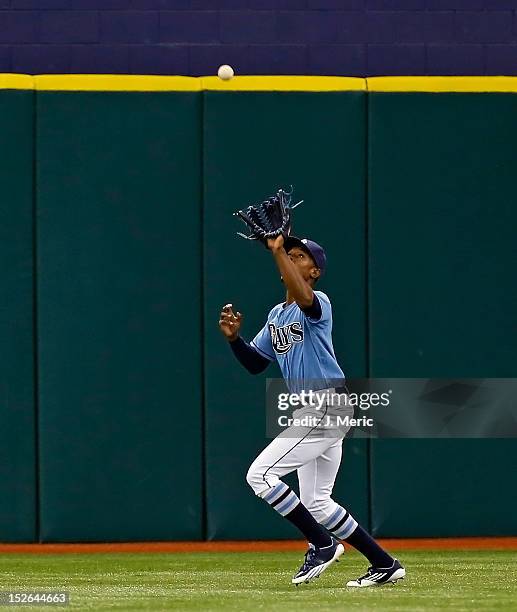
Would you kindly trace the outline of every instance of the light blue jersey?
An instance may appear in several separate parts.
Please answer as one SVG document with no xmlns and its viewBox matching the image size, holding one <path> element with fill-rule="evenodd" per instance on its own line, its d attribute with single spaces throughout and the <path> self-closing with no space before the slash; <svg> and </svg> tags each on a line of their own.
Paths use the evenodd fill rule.
<svg viewBox="0 0 517 612">
<path fill-rule="evenodd" d="M 284 303 L 277 304 L 270 312 L 266 323 L 250 344 L 264 357 L 271 361 L 276 360 L 291 392 L 297 393 L 302 390 L 319 389 L 336 386 L 338 381 L 344 381 L 344 374 L 337 362 L 332 342 L 332 308 L 328 296 L 320 291 L 314 291 L 321 304 L 321 317 L 317 320 L 312 319 L 305 314 L 295 302 L 284 307 Z"/>
</svg>

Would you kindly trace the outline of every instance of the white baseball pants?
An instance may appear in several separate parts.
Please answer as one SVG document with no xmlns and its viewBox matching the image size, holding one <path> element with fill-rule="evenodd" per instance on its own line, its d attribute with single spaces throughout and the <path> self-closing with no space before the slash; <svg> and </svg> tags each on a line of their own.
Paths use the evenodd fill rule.
<svg viewBox="0 0 517 612">
<path fill-rule="evenodd" d="M 333 488 L 342 457 L 342 443 L 347 430 L 342 427 L 337 429 L 291 426 L 274 439 L 258 456 L 249 468 L 246 479 L 256 495 L 269 501 L 272 489 L 276 487 L 281 492 L 278 486 L 282 477 L 296 470 L 298 475 L 300 499 L 301 503 L 307 508 L 318 522 L 326 526 L 349 514 L 331 498 Z M 353 531 L 358 524 L 350 516 L 339 531 L 339 536 L 343 538 Z M 300 417 L 311 410 L 300 409 L 292 415 Z"/>
</svg>

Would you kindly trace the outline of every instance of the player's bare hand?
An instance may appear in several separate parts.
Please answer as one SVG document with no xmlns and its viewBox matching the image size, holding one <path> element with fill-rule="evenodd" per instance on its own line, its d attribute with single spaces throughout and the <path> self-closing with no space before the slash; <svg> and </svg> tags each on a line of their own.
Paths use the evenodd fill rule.
<svg viewBox="0 0 517 612">
<path fill-rule="evenodd" d="M 282 234 L 280 234 L 277 238 L 273 239 L 268 239 L 267 241 L 267 245 L 269 249 L 273 252 L 283 248 L 284 244 L 284 238 Z"/>
<path fill-rule="evenodd" d="M 238 337 L 243 316 L 240 312 L 234 313 L 232 304 L 227 304 L 222 309 L 221 314 L 220 312 L 219 327 L 223 334 L 229 341 L 233 341 Z"/>
</svg>

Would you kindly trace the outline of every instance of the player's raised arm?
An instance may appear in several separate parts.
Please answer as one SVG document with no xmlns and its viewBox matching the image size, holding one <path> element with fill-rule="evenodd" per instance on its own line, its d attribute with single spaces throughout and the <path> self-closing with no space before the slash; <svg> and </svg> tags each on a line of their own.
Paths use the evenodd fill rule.
<svg viewBox="0 0 517 612">
<path fill-rule="evenodd" d="M 267 245 L 271 251 L 288 292 L 289 296 L 293 298 L 300 308 L 304 309 L 308 308 L 313 304 L 314 298 L 313 290 L 309 283 L 304 279 L 301 272 L 291 259 L 284 248 L 284 237 L 281 235 L 276 238 L 268 240 Z"/>
</svg>

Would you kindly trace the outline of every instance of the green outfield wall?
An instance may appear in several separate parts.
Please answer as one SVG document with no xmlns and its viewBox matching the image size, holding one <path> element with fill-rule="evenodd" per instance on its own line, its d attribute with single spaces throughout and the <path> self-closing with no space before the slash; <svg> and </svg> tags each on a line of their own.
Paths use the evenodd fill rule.
<svg viewBox="0 0 517 612">
<path fill-rule="evenodd" d="M 380 377 L 419 377 L 454 378 L 515 377 L 517 362 L 517 209 L 515 195 L 517 123 L 517 95 L 499 92 L 369 91 L 369 159 L 369 241 L 370 375 Z M 514 510 L 516 486 L 517 445 L 515 440 L 383 440 L 372 442 L 370 459 L 372 480 L 372 526 L 375 533 L 384 536 L 406 536 L 503 535 L 517 532 Z"/>
<path fill-rule="evenodd" d="M 0 274 L 2 284 L 0 317 L 0 541 L 33 541 L 37 533 L 37 482 L 36 431 L 34 389 L 34 337 L 33 198 L 34 103 L 31 79 L 23 76 L 7 78 L 0 76 L 0 148 L 3 152 L 0 170 Z"/>
<path fill-rule="evenodd" d="M 217 326 L 218 315 L 222 306 L 230 301 L 245 317 L 241 334 L 249 341 L 262 327 L 272 306 L 283 300 L 285 292 L 272 258 L 266 249 L 236 237 L 235 232 L 244 230 L 236 219 L 232 222 L 231 213 L 242 206 L 264 198 L 279 187 L 293 185 L 305 202 L 296 209 L 295 232 L 328 245 L 329 268 L 320 288 L 331 293 L 335 320 L 334 337 L 337 352 L 346 370 L 360 377 L 366 373 L 365 187 L 366 183 L 365 116 L 365 91 L 318 92 L 296 91 L 207 91 L 204 95 L 204 302 L 205 355 L 204 364 L 206 434 L 207 536 L 211 538 L 296 538 L 295 530 L 253 494 L 245 479 L 247 469 L 257 454 L 266 446 L 264 397 L 265 377 L 280 377 L 277 366 L 270 366 L 263 375 L 253 377 L 236 363 Z M 364 521 L 368 518 L 368 482 L 366 442 L 352 441 L 345 445 L 344 466 L 334 492 Z M 327 204 L 337 217 L 347 219 L 347 224 L 328 224 Z"/>
<path fill-rule="evenodd" d="M 46 541 L 141 540 L 196 539 L 202 536 L 202 486 L 201 271 L 200 246 L 201 164 L 201 98 L 197 91 L 120 92 L 116 91 L 39 91 L 37 97 L 38 325 L 41 538 Z"/>
<path fill-rule="evenodd" d="M 216 326 L 221 306 L 230 302 L 244 314 L 243 336 L 250 340 L 263 324 L 270 308 L 283 299 L 283 288 L 269 252 L 234 235 L 243 228 L 231 212 L 292 184 L 304 202 L 295 212 L 295 231 L 325 244 L 330 266 L 319 286 L 333 301 L 335 351 L 348 377 L 513 377 L 517 358 L 516 211 L 513 188 L 517 171 L 517 78 L 447 78 L 239 77 L 225 83 L 215 78 L 0 75 L 0 141 L 8 153 L 2 166 L 2 273 L 3 284 L 0 431 L 0 541 L 109 541 L 197 539 L 282 539 L 299 535 L 251 491 L 244 478 L 249 465 L 266 444 L 264 402 L 265 378 L 280 376 L 275 365 L 255 378 L 238 365 Z M 513 440 L 349 440 L 334 492 L 335 498 L 378 536 L 516 535 L 517 526 L 511 511 L 515 503 L 517 447 Z"/>
</svg>

